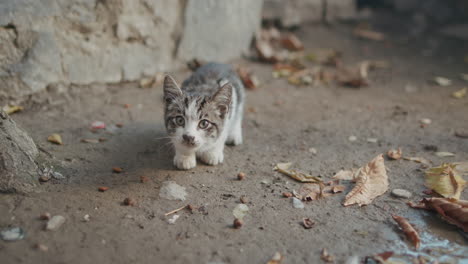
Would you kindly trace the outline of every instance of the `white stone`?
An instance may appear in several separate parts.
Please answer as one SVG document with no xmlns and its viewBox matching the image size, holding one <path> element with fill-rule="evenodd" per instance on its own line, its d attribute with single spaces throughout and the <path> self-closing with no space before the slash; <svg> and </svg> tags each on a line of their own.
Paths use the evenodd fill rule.
<svg viewBox="0 0 468 264">
<path fill-rule="evenodd" d="M 3 230 L 0 233 L 0 238 L 5 241 L 15 241 L 20 240 L 24 238 L 25 234 L 22 228 L 16 227 L 12 228 L 11 228 Z"/>
<path fill-rule="evenodd" d="M 185 200 L 187 195 L 185 187 L 181 186 L 176 183 L 172 181 L 166 181 L 165 183 L 164 181 L 160 190 L 159 195 L 162 198 L 170 200 Z"/>
<path fill-rule="evenodd" d="M 180 216 L 176 214 L 174 215 L 170 218 L 167 220 L 169 224 L 175 224 L 175 223 Z"/>
<path fill-rule="evenodd" d="M 352 135 L 348 137 L 348 140 L 351 142 L 353 142 L 357 140 L 357 137 L 353 135 Z"/>
<path fill-rule="evenodd" d="M 54 216 L 48 221 L 46 226 L 46 230 L 55 231 L 61 227 L 65 222 L 66 221 L 65 217 L 59 215 L 55 215 L 57 216 Z"/>
<path fill-rule="evenodd" d="M 400 198 L 406 198 L 408 199 L 412 197 L 412 193 L 411 192 L 404 189 L 393 189 L 391 193 L 394 196 Z"/>
<path fill-rule="evenodd" d="M 301 209 L 304 208 L 304 203 L 303 205 L 302 201 L 295 197 L 293 197 L 292 200 L 293 207 L 297 209 Z"/>
</svg>

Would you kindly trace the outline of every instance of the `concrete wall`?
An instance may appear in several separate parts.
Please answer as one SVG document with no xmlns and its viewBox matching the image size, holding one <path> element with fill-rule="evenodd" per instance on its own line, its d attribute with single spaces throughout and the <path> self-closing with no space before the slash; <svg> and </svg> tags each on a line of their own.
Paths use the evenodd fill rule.
<svg viewBox="0 0 468 264">
<path fill-rule="evenodd" d="M 145 76 L 168 70 L 181 65 L 182 61 L 195 57 L 206 60 L 225 61 L 239 56 L 248 49 L 252 36 L 260 25 L 262 4 L 262 0 L 232 0 L 228 1 L 206 0 L 1 0 L 0 5 L 0 100 L 20 97 L 44 90 L 50 85 L 61 84 L 66 86 L 70 84 L 84 85 L 94 83 L 115 83 L 123 81 L 133 81 Z"/>
</svg>

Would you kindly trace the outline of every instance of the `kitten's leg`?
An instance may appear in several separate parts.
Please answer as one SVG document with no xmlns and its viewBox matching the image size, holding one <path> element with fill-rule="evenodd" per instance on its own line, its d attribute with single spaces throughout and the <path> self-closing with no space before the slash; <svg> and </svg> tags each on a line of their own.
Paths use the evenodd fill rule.
<svg viewBox="0 0 468 264">
<path fill-rule="evenodd" d="M 235 116 L 235 120 L 233 120 L 234 124 L 232 126 L 226 141 L 227 144 L 234 145 L 238 145 L 242 144 L 243 140 L 242 135 L 242 129 L 243 109 L 243 103 L 238 109 Z"/>
<path fill-rule="evenodd" d="M 176 153 L 174 159 L 174 164 L 178 169 L 185 170 L 191 169 L 195 167 L 196 167 L 196 156 L 194 151 L 190 151 L 178 149 L 176 147 Z"/>
<path fill-rule="evenodd" d="M 205 150 L 197 152 L 197 157 L 203 162 L 208 165 L 216 165 L 222 163 L 224 159 L 224 155 L 223 153 L 225 140 L 219 140 L 214 147 L 207 150 Z"/>
</svg>

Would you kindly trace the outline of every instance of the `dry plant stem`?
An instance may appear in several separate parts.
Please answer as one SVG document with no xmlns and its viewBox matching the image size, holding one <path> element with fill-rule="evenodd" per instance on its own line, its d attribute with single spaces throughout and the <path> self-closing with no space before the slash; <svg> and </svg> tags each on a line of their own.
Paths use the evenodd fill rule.
<svg viewBox="0 0 468 264">
<path fill-rule="evenodd" d="M 186 205 L 184 206 L 174 210 L 164 214 L 166 215 L 164 216 L 168 216 L 172 214 L 177 213 L 177 212 L 182 210 L 186 208 L 188 206 Z"/>
</svg>

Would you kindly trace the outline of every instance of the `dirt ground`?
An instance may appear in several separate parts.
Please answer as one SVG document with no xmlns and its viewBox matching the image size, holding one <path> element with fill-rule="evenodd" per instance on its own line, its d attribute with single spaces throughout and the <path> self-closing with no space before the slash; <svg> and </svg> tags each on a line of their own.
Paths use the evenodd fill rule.
<svg viewBox="0 0 468 264">
<path fill-rule="evenodd" d="M 432 34 L 411 37 L 399 33 L 405 25 L 380 25 L 391 38 L 380 43 L 353 37 L 351 24 L 328 27 L 310 25 L 296 32 L 305 42 L 306 49 L 321 48 L 335 48 L 343 53 L 345 63 L 352 64 L 367 59 L 388 60 L 392 67 L 370 73 L 370 87 L 358 89 L 345 88 L 337 85 L 310 87 L 294 87 L 282 79 L 272 79 L 271 66 L 247 61 L 235 62 L 249 66 L 262 81 L 261 88 L 248 92 L 244 128 L 244 145 L 225 148 L 225 164 L 213 167 L 200 164 L 191 171 L 176 171 L 172 165 L 173 153 L 165 137 L 162 116 L 162 88 L 140 89 L 137 83 L 73 88 L 65 95 L 54 97 L 49 104 L 35 104 L 12 117 L 30 133 L 45 155 L 53 157 L 50 165 L 66 176 L 66 180 L 52 180 L 43 184 L 40 192 L 24 195 L 0 194 L 0 229 L 17 225 L 27 232 L 24 240 L 13 242 L 0 242 L 0 263 L 265 263 L 278 251 L 285 257 L 283 263 L 321 263 L 320 252 L 325 247 L 339 264 L 352 256 L 363 257 L 393 250 L 398 258 L 408 263 L 416 256 L 421 255 L 447 263 L 468 263 L 468 241 L 459 229 L 447 224 L 433 213 L 412 209 L 406 205 L 407 200 L 391 197 L 390 189 L 405 188 L 413 193 L 412 201 L 419 201 L 424 195 L 424 174 L 420 164 L 408 161 L 385 161 L 388 170 L 390 190 L 369 205 L 343 207 L 341 203 L 352 184 L 347 182 L 347 191 L 318 201 L 307 202 L 304 209 L 294 209 L 290 200 L 280 195 L 286 191 L 298 190 L 301 184 L 272 170 L 274 163 L 292 161 L 296 168 L 328 179 L 341 169 L 362 166 L 378 154 L 400 146 L 406 155 L 427 158 L 437 165 L 443 162 L 468 160 L 468 139 L 454 137 L 454 130 L 468 130 L 468 98 L 453 99 L 451 93 L 468 85 L 458 77 L 461 72 L 468 73 L 468 64 L 462 59 L 468 52 L 466 43 Z M 422 234 L 422 246 L 415 251 L 391 218 L 391 213 L 407 217 Z M 185 201 L 167 200 L 159 197 L 159 190 L 163 182 L 169 180 L 185 187 L 188 194 Z M 248 198 L 249 211 L 240 230 L 232 228 L 233 210 L 242 195 Z M 66 223 L 57 231 L 44 231 L 45 222 L 37 218 L 43 212 L 65 216 Z M 93 120 L 101 120 L 108 124 L 124 123 L 112 134 L 90 132 L 89 127 Z M 169 224 L 164 214 L 187 204 L 205 208 L 194 212 L 180 211 L 176 224 Z M 446 87 L 436 86 L 428 81 L 435 76 L 444 76 L 453 80 L 453 85 Z M 45 138 L 52 133 L 61 133 L 64 146 L 50 144 Z M 438 158 L 429 146 L 455 153 L 455 157 Z M 107 141 L 96 144 L 81 143 L 80 139 L 104 137 Z M 317 223 L 307 231 L 301 224 L 303 218 L 310 218 Z M 125 206 L 121 203 L 127 196 L 137 200 L 136 206 Z M 178 82 L 189 75 L 189 70 L 174 73 Z M 423 118 L 431 118 L 432 124 L 422 128 L 419 121 Z M 33 248 L 39 243 L 48 246 L 47 253 Z M 240 171 L 246 173 L 246 179 L 240 182 L 235 178 Z M 112 173 L 112 167 L 124 167 L 124 173 Z M 109 186 L 108 192 L 98 192 L 98 186 Z M 141 183 L 140 176 L 148 176 L 149 182 Z M 358 138 L 354 143 L 347 140 L 352 134 Z M 378 138 L 378 143 L 367 142 L 367 138 Z M 90 222 L 82 221 L 85 214 L 90 215 Z M 313 147 L 319 152 L 315 155 L 308 150 Z M 468 199 L 466 190 L 461 198 Z"/>
</svg>

